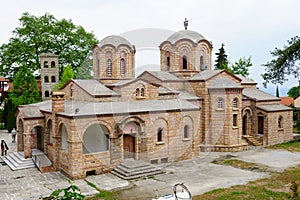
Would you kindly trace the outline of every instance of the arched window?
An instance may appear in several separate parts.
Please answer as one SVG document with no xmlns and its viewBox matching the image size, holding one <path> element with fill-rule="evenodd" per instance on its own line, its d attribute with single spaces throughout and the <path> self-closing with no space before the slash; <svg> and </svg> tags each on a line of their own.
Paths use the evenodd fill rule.
<svg viewBox="0 0 300 200">
<path fill-rule="evenodd" d="M 218 109 L 222 109 L 223 107 L 223 98 L 219 97 L 217 101 L 217 107 Z"/>
<path fill-rule="evenodd" d="M 54 83 L 56 82 L 56 77 L 54 76 L 51 77 L 51 82 Z"/>
<path fill-rule="evenodd" d="M 55 61 L 52 61 L 51 64 L 51 68 L 55 68 Z"/>
<path fill-rule="evenodd" d="M 48 68 L 49 66 L 48 65 L 48 61 L 45 61 L 44 64 L 44 68 Z"/>
<path fill-rule="evenodd" d="M 120 63 L 120 72 L 122 76 L 125 74 L 125 62 L 124 58 L 121 58 Z"/>
<path fill-rule="evenodd" d="M 67 131 L 65 125 L 62 125 L 61 128 L 61 149 L 63 150 L 67 150 L 68 148 L 68 136 Z"/>
<path fill-rule="evenodd" d="M 139 88 L 136 88 L 136 97 L 139 97 L 140 93 L 140 92 Z"/>
<path fill-rule="evenodd" d="M 233 108 L 238 108 L 238 98 L 234 98 L 233 101 L 233 106 L 232 104 Z"/>
<path fill-rule="evenodd" d="M 189 138 L 189 127 L 190 126 L 186 125 L 184 127 L 184 138 Z"/>
<path fill-rule="evenodd" d="M 98 124 L 94 124 L 87 128 L 83 136 L 83 153 L 86 154 L 99 152 L 108 151 L 109 149 L 109 132 L 106 126 Z"/>
<path fill-rule="evenodd" d="M 44 77 L 44 82 L 47 83 L 49 82 L 49 77 L 47 76 Z"/>
<path fill-rule="evenodd" d="M 184 55 L 182 58 L 182 69 L 187 69 L 187 57 Z"/>
<path fill-rule="evenodd" d="M 281 116 L 279 116 L 278 121 L 278 128 L 283 128 L 283 117 Z"/>
<path fill-rule="evenodd" d="M 203 69 L 204 69 L 204 64 L 203 55 L 201 55 L 200 58 L 200 68 Z"/>
<path fill-rule="evenodd" d="M 45 97 L 49 97 L 50 95 L 49 91 L 45 91 Z"/>
<path fill-rule="evenodd" d="M 169 55 L 166 59 L 168 70 L 170 67 L 170 58 Z"/>
<path fill-rule="evenodd" d="M 145 96 L 145 93 L 144 88 L 141 88 L 140 91 L 140 96 L 143 97 Z"/>
<path fill-rule="evenodd" d="M 163 128 L 159 127 L 161 128 L 158 128 L 157 133 L 157 142 L 162 142 L 163 140 Z"/>
<path fill-rule="evenodd" d="M 111 59 L 107 59 L 107 76 L 112 76 L 112 63 Z"/>
</svg>

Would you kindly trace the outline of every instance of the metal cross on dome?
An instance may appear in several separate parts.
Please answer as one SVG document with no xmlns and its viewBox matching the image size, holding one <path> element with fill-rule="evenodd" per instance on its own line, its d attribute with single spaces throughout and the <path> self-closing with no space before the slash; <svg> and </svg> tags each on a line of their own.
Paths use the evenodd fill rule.
<svg viewBox="0 0 300 200">
<path fill-rule="evenodd" d="M 188 21 L 187 18 L 185 18 L 184 23 L 185 30 L 187 30 L 188 25 Z"/>
</svg>

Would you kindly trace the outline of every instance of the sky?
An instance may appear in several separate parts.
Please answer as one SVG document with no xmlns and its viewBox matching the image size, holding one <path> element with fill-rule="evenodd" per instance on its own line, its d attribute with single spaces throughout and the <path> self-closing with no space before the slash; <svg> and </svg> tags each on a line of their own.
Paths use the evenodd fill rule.
<svg viewBox="0 0 300 200">
<path fill-rule="evenodd" d="M 36 16 L 41 16 L 48 12 L 58 19 L 71 19 L 74 24 L 83 26 L 86 31 L 91 32 L 100 40 L 110 35 L 121 35 L 126 37 L 131 43 L 137 46 L 136 61 L 136 67 L 144 70 L 150 65 L 152 70 L 159 65 L 159 57 L 158 44 L 174 32 L 184 29 L 183 22 L 186 17 L 189 21 L 188 29 L 198 32 L 213 43 L 213 61 L 222 43 L 226 44 L 225 49 L 229 61 L 233 63 L 242 57 L 251 57 L 253 65 L 250 69 L 250 78 L 257 82 L 259 88 L 275 95 L 275 86 L 269 83 L 268 88 L 263 88 L 261 75 L 264 71 L 263 65 L 272 59 L 270 52 L 277 48 L 282 48 L 290 38 L 300 34 L 300 0 L 294 0 L 211 0 L 187 0 L 183 1 L 169 0 L 111 0 L 107 1 L 101 0 L 53 0 L 49 1 L 41 0 L 1 0 L 0 15 L 0 44 L 7 43 L 12 36 L 12 31 L 19 26 L 19 19 L 24 11 Z M 290 88 L 298 85 L 298 78 L 290 77 L 288 82 L 279 86 L 281 96 L 285 96 Z"/>
</svg>

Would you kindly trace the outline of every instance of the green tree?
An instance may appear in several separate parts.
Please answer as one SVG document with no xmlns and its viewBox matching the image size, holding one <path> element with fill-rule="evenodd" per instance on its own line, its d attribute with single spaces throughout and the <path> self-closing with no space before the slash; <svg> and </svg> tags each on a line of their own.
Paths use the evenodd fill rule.
<svg viewBox="0 0 300 200">
<path fill-rule="evenodd" d="M 222 42 L 221 48 L 220 48 L 218 53 L 216 53 L 217 59 L 216 57 L 215 63 L 216 61 L 215 68 L 216 69 L 220 70 L 224 69 L 228 71 L 229 71 L 228 62 L 229 64 L 227 57 L 224 47 L 225 46 Z"/>
<path fill-rule="evenodd" d="M 9 131 L 13 128 L 15 127 L 15 113 L 19 105 L 30 104 L 38 102 L 42 100 L 42 99 L 39 92 L 37 83 L 34 76 L 33 75 L 28 69 L 26 65 L 27 64 L 22 64 L 18 72 L 13 80 L 13 86 L 12 90 L 9 94 L 9 98 L 7 99 L 6 100 L 6 106 L 5 110 L 7 111 L 7 116 L 6 127 Z"/>
<path fill-rule="evenodd" d="M 229 69 L 230 72 L 234 74 L 239 74 L 245 77 L 248 77 L 249 75 L 249 69 L 252 65 L 251 56 L 250 56 L 247 58 L 243 57 L 241 58 L 233 64 L 231 66 Z"/>
<path fill-rule="evenodd" d="M 76 79 L 91 79 L 93 78 L 91 74 L 93 66 L 93 61 L 92 52 L 90 52 L 83 63 L 81 65 L 78 69 L 76 75 Z"/>
<path fill-rule="evenodd" d="M 289 97 L 295 98 L 299 96 L 299 86 L 295 86 L 291 88 L 287 93 Z"/>
<path fill-rule="evenodd" d="M 68 66 L 64 67 L 63 73 L 61 77 L 61 82 L 55 86 L 55 90 L 58 90 L 70 80 L 73 78 L 74 78 L 74 71 L 72 70 L 70 65 L 66 65 Z"/>
<path fill-rule="evenodd" d="M 288 41 L 288 45 L 285 45 L 282 49 L 276 48 L 275 49 L 271 54 L 271 55 L 276 58 L 262 65 L 263 66 L 265 67 L 265 71 L 266 71 L 262 76 L 265 82 L 264 83 L 265 86 L 270 82 L 274 84 L 282 84 L 286 81 L 288 80 L 287 76 L 292 75 L 296 78 L 298 78 L 300 73 L 300 68 L 299 64 L 300 56 L 300 38 L 297 36 L 292 38 Z"/>
<path fill-rule="evenodd" d="M 74 25 L 71 20 L 61 19 L 63 20 L 58 20 L 52 15 L 47 13 L 39 18 L 28 13 L 24 13 L 19 20 L 20 22 L 20 27 L 15 28 L 13 31 L 13 36 L 8 43 L 0 46 L 0 75 L 7 77 L 13 77 L 18 70 L 21 63 L 26 63 L 32 73 L 40 68 L 39 61 L 39 55 L 43 53 L 53 53 L 59 55 L 60 59 L 59 61 L 60 71 L 62 71 L 62 66 L 70 63 L 72 68 L 76 73 L 78 68 L 86 58 L 87 54 L 98 41 L 93 34 L 85 31 L 83 27 Z"/>
</svg>

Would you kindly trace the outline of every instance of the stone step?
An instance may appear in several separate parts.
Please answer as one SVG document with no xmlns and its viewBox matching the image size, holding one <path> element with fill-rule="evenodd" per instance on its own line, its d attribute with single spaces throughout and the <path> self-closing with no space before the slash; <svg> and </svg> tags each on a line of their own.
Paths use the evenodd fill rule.
<svg viewBox="0 0 300 200">
<path fill-rule="evenodd" d="M 154 173 L 159 172 L 162 170 L 155 168 L 150 168 L 146 170 L 140 169 L 142 170 L 136 170 L 133 172 L 127 171 L 123 171 L 125 170 L 118 168 L 120 167 L 117 167 L 113 170 L 116 171 L 118 173 L 124 175 L 122 176 L 130 177 L 128 176 L 142 175 L 148 173 Z"/>
<path fill-rule="evenodd" d="M 253 136 L 249 135 L 243 135 L 243 139 L 244 137 L 245 139 L 250 145 L 257 146 L 261 146 L 262 144 L 260 141 L 256 140 Z"/>
<path fill-rule="evenodd" d="M 123 179 L 127 180 L 131 180 L 135 179 L 149 176 L 159 174 L 164 173 L 164 171 L 151 164 L 141 160 L 127 159 L 129 160 L 126 160 L 115 168 L 111 173 Z"/>
<path fill-rule="evenodd" d="M 21 169 L 34 168 L 35 166 L 31 158 L 29 158 L 25 159 L 21 152 L 11 152 L 6 156 L 2 157 L 3 160 L 13 171 Z"/>
</svg>

